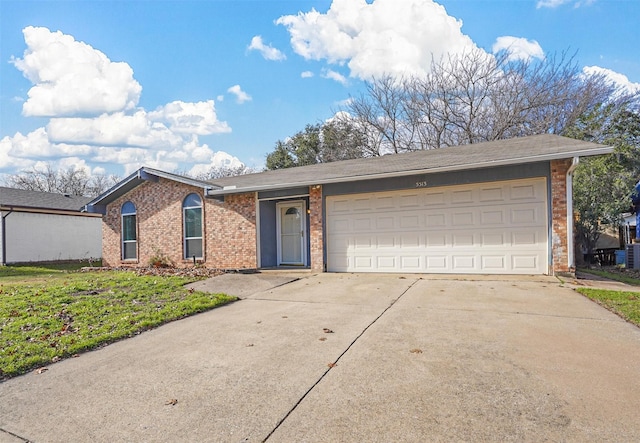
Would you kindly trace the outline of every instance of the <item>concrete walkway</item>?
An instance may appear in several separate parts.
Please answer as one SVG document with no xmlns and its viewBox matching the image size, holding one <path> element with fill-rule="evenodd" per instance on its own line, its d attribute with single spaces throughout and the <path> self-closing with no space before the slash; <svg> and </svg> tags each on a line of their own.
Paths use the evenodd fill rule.
<svg viewBox="0 0 640 443">
<path fill-rule="evenodd" d="M 44 374 L 31 373 L 0 384 L 0 442 L 197 442 L 530 441 L 635 441 L 640 433 L 640 330 L 549 277 L 435 277 L 408 275 L 308 274 L 281 285 L 256 292 L 231 305 L 170 324 L 73 359 L 54 364 Z"/>
</svg>

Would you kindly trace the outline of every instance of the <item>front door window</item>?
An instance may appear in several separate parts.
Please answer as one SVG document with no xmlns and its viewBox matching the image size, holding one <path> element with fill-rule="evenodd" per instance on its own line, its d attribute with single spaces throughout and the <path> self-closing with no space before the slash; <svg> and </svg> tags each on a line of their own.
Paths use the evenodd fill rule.
<svg viewBox="0 0 640 443">
<path fill-rule="evenodd" d="M 305 222 L 306 218 L 304 212 L 304 202 L 288 202 L 278 204 L 278 214 L 279 246 L 278 250 L 279 254 L 279 264 L 284 265 L 305 265 Z"/>
</svg>

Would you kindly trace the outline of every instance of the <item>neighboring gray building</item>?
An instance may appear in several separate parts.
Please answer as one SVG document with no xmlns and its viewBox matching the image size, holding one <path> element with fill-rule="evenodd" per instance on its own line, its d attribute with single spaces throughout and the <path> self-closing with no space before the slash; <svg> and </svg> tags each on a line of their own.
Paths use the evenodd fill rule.
<svg viewBox="0 0 640 443">
<path fill-rule="evenodd" d="M 14 263 L 76 260 L 101 257 L 102 242 L 101 219 L 94 214 L 88 214 L 80 211 L 92 198 L 0 187 L 0 264 L 4 265 Z"/>
</svg>

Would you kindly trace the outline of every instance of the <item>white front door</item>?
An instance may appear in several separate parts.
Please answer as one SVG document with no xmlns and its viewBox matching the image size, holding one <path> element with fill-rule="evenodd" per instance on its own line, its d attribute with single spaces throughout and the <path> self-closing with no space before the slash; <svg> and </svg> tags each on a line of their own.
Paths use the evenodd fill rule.
<svg viewBox="0 0 640 443">
<path fill-rule="evenodd" d="M 306 265 L 305 231 L 306 231 L 305 201 L 293 201 L 291 202 L 282 202 L 277 204 L 278 260 L 278 265 Z"/>
</svg>

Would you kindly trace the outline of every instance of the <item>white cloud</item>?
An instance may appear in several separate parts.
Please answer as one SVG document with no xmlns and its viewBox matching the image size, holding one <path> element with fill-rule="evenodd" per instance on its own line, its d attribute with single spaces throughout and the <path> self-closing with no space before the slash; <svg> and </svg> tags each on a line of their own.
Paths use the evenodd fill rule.
<svg viewBox="0 0 640 443">
<path fill-rule="evenodd" d="M 28 99 L 23 105 L 23 115 L 28 116 L 52 116 L 98 115 L 105 112 L 114 112 L 132 108 L 137 105 L 142 87 L 133 77 L 133 71 L 128 64 L 112 62 L 101 52 L 82 42 L 78 42 L 74 38 L 59 31 L 53 32 L 46 28 L 28 26 L 23 31 L 27 46 L 22 59 L 12 59 L 12 63 L 35 85 L 28 91 Z"/>
<path fill-rule="evenodd" d="M 157 149 L 177 148 L 183 144 L 183 139 L 180 134 L 169 129 L 162 123 L 153 122 L 150 116 L 143 110 L 139 110 L 131 116 L 123 113 L 104 114 L 95 118 L 61 118 L 51 119 L 47 127 L 50 140 L 55 143 L 83 143 L 106 146 L 122 146 L 143 147 Z M 158 120 L 163 115 L 157 115 Z"/>
<path fill-rule="evenodd" d="M 258 35 L 253 37 L 249 46 L 248 47 L 249 50 L 255 50 L 259 52 L 266 60 L 277 61 L 286 60 L 286 55 L 276 48 L 275 48 L 270 45 L 266 45 L 264 44 L 260 35 Z"/>
<path fill-rule="evenodd" d="M 346 85 L 347 83 L 347 78 L 341 74 L 337 72 L 330 69 L 328 69 L 323 72 L 322 77 L 325 78 L 330 79 L 342 84 L 342 85 Z"/>
<path fill-rule="evenodd" d="M 236 96 L 236 102 L 240 104 L 241 104 L 247 101 L 251 101 L 252 99 L 253 98 L 241 89 L 240 85 L 235 85 L 228 88 L 227 92 L 228 92 Z"/>
<path fill-rule="evenodd" d="M 520 38 L 511 36 L 501 36 L 503 37 L 498 37 L 492 47 L 493 54 L 503 51 L 507 52 L 509 60 L 529 60 L 532 58 L 544 59 L 544 51 L 537 41 L 533 40 L 528 40 L 524 38 Z"/>
<path fill-rule="evenodd" d="M 208 164 L 198 164 L 191 168 L 188 173 L 192 176 L 199 176 L 207 174 L 212 169 L 229 169 L 238 168 L 244 166 L 244 163 L 240 161 L 237 157 L 222 151 L 217 151 L 211 156 Z"/>
<path fill-rule="evenodd" d="M 573 3 L 574 8 L 578 8 L 582 6 L 587 6 L 593 4 L 597 0 L 539 0 L 536 5 L 536 8 L 555 8 L 567 3 Z"/>
<path fill-rule="evenodd" d="M 42 159 L 89 155 L 92 151 L 92 147 L 88 145 L 84 144 L 51 143 L 45 128 L 39 128 L 25 135 L 19 132 L 12 137 L 7 136 L 2 139 L 0 152 L 2 152 L 8 163 L 33 163 L 32 159 Z"/>
<path fill-rule="evenodd" d="M 375 0 L 371 3 L 361 0 L 335 0 L 325 15 L 313 9 L 309 12 L 280 17 L 275 23 L 285 26 L 290 33 L 292 46 L 295 52 L 306 59 L 325 60 L 331 64 L 348 64 L 351 76 L 365 79 L 385 74 L 413 74 L 420 75 L 428 72 L 433 56 L 437 59 L 448 53 L 460 53 L 476 47 L 470 38 L 461 32 L 462 22 L 448 15 L 444 7 L 432 0 Z"/>
<path fill-rule="evenodd" d="M 604 75 L 608 80 L 621 89 L 621 92 L 628 93 L 640 93 L 640 83 L 631 82 L 626 75 L 614 71 L 609 69 L 596 66 L 589 66 L 582 68 L 585 75 Z"/>
<path fill-rule="evenodd" d="M 168 124 L 171 131 L 186 134 L 191 134 L 206 135 L 231 132 L 231 128 L 226 123 L 218 120 L 213 100 L 209 100 L 205 102 L 190 103 L 179 101 L 174 101 L 149 113 L 150 120 L 155 121 L 160 121 Z"/>
<path fill-rule="evenodd" d="M 314 73 L 310 71 L 303 71 L 301 74 L 301 78 L 310 78 L 314 77 Z"/>
<path fill-rule="evenodd" d="M 133 78 L 133 72 L 126 63 L 113 63 L 105 55 L 88 45 L 60 32 L 51 33 L 48 29 L 27 27 L 23 30 L 27 47 L 23 59 L 13 59 L 12 63 L 28 77 L 34 84 L 23 107 L 25 115 L 50 116 L 48 124 L 25 135 L 20 133 L 0 139 L 0 171 L 10 173 L 38 165 L 50 164 L 55 168 L 65 168 L 71 165 L 91 171 L 122 173 L 113 168 L 119 165 L 126 175 L 145 165 L 171 171 L 187 171 L 197 167 L 208 169 L 213 165 L 228 160 L 240 163 L 238 159 L 221 151 L 216 153 L 205 144 L 200 143 L 199 136 L 232 132 L 227 122 L 218 119 L 213 100 L 194 102 L 173 101 L 150 111 L 137 107 L 141 87 Z M 228 90 L 241 103 L 252 99 L 236 84 Z"/>
</svg>

